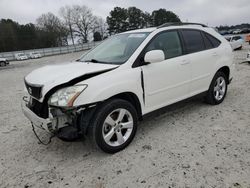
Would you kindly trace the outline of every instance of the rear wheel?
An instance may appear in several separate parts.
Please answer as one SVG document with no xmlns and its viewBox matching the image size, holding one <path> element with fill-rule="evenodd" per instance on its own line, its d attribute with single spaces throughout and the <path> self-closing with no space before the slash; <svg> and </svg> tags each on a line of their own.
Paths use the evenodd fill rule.
<svg viewBox="0 0 250 188">
<path fill-rule="evenodd" d="M 104 103 L 98 110 L 95 114 L 91 122 L 89 129 L 89 135 L 88 135 L 93 143 L 105 152 L 110 153 L 115 153 L 123 149 L 130 144 L 134 137 L 137 129 L 137 113 L 133 105 L 125 100 L 117 99 L 113 99 Z"/>
<path fill-rule="evenodd" d="M 223 101 L 225 97 L 227 92 L 227 88 L 228 80 L 224 73 L 222 72 L 217 72 L 214 77 L 211 83 L 208 91 L 206 97 L 206 102 L 210 104 L 215 105 L 219 104 Z"/>
</svg>

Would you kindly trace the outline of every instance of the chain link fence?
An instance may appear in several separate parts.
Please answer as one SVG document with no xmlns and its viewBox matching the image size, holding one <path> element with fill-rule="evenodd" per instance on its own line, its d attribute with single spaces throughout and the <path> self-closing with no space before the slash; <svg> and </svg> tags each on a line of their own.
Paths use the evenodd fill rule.
<svg viewBox="0 0 250 188">
<path fill-rule="evenodd" d="M 101 42 L 90 42 L 92 43 L 81 44 L 64 46 L 62 47 L 45 48 L 37 49 L 25 50 L 19 51 L 5 52 L 1 52 L 0 55 L 1 58 L 5 58 L 9 60 L 10 61 L 16 60 L 15 55 L 15 54 L 19 53 L 23 53 L 29 57 L 31 52 L 35 52 L 39 53 L 43 56 L 47 56 L 63 54 L 76 52 L 81 51 L 88 50 L 94 47 L 100 43 Z"/>
</svg>

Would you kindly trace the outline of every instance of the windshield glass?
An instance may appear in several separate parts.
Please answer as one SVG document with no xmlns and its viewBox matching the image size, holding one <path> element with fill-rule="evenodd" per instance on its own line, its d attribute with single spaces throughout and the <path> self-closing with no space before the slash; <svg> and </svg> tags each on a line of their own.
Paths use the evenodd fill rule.
<svg viewBox="0 0 250 188">
<path fill-rule="evenodd" d="M 142 33 L 132 33 L 122 34 L 116 35 L 110 38 L 105 41 L 88 53 L 81 58 L 80 61 L 87 62 L 101 63 L 112 64 L 122 64 L 126 62 L 145 39 L 149 34 L 144 32 Z"/>
</svg>

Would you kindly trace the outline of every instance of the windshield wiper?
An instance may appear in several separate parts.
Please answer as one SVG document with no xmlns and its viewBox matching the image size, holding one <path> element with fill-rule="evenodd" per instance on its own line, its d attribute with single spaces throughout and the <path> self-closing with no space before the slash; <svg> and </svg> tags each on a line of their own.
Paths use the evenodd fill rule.
<svg viewBox="0 0 250 188">
<path fill-rule="evenodd" d="M 107 64 L 120 65 L 121 65 L 120 61 L 119 63 L 112 62 L 108 62 L 100 61 L 95 59 L 87 60 L 79 60 L 81 59 L 77 60 L 77 61 L 84 62 L 89 62 L 96 63 Z"/>
<path fill-rule="evenodd" d="M 109 62 L 105 62 L 94 59 L 90 59 L 92 60 L 84 60 L 84 62 L 89 62 L 96 63 L 109 64 L 111 64 Z"/>
</svg>

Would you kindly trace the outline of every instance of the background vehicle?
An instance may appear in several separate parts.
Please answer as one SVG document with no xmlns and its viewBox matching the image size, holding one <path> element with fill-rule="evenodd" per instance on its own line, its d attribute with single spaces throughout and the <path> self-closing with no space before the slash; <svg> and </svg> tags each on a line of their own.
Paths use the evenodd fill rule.
<svg viewBox="0 0 250 188">
<path fill-rule="evenodd" d="M 229 41 L 231 46 L 233 50 L 237 50 L 242 49 L 244 42 L 244 41 L 241 36 L 226 36 L 225 38 Z"/>
<path fill-rule="evenodd" d="M 5 66 L 9 64 L 9 61 L 5 58 L 0 58 L 0 67 Z"/>
<path fill-rule="evenodd" d="M 43 56 L 38 52 L 30 52 L 29 57 L 32 59 L 40 58 Z"/>
<path fill-rule="evenodd" d="M 212 105 L 217 105 L 223 102 L 227 92 L 227 87 L 233 77 L 234 67 L 232 50 L 227 40 L 213 29 L 201 24 L 187 23 L 168 23 L 156 28 L 143 29 L 122 33 L 111 37 L 86 54 L 76 62 L 67 64 L 48 66 L 35 70 L 25 77 L 25 83 L 28 97 L 24 97 L 23 112 L 33 125 L 44 129 L 55 134 L 60 138 L 66 140 L 71 140 L 85 134 L 93 143 L 104 151 L 110 153 L 118 152 L 128 146 L 135 136 L 137 128 L 137 121 L 142 119 L 144 115 L 166 106 L 199 94 L 203 93 L 207 102 Z"/>
<path fill-rule="evenodd" d="M 233 31 L 233 34 L 239 34 L 243 31 L 241 29 L 237 29 Z"/>
<path fill-rule="evenodd" d="M 28 56 L 23 53 L 19 53 L 15 54 L 16 61 L 17 60 L 25 60 L 29 59 Z"/>
</svg>

